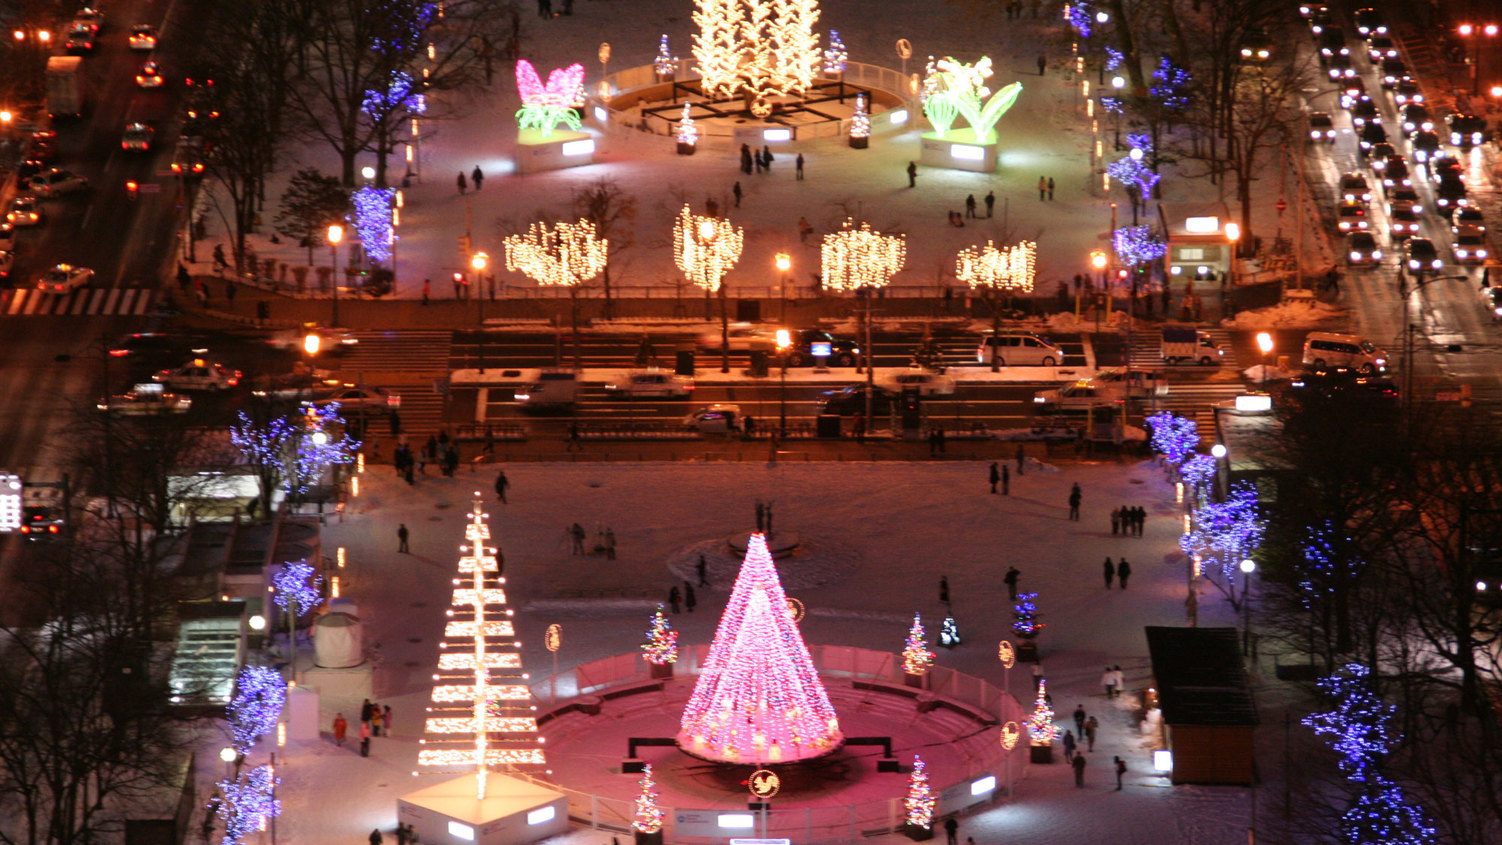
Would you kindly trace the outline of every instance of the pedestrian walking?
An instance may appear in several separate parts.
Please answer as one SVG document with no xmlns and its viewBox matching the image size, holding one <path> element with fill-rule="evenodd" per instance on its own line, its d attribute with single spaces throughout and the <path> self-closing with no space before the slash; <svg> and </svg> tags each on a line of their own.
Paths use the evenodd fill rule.
<svg viewBox="0 0 1502 845">
<path fill-rule="evenodd" d="M 1014 601 L 1017 599 L 1017 594 L 1018 581 L 1020 577 L 1020 571 L 1015 567 L 1010 567 L 1003 580 L 1009 591 L 1009 598 Z"/>
<path fill-rule="evenodd" d="M 806 217 L 800 217 L 797 223 L 800 238 L 800 242 L 807 243 L 808 238 L 814 231 L 813 227 Z"/>
<path fill-rule="evenodd" d="M 430 278 L 425 278 L 423 282 L 421 297 L 421 303 L 424 307 L 429 304 L 431 292 L 431 282 Z"/>
<path fill-rule="evenodd" d="M 1118 530 L 1123 514 L 1123 508 L 1113 508 L 1110 513 L 1111 534 L 1114 536 L 1118 534 Z"/>
<path fill-rule="evenodd" d="M 1111 589 L 1116 572 L 1112 559 L 1108 555 L 1103 564 L 1103 575 L 1106 589 Z"/>
<path fill-rule="evenodd" d="M 1001 477 L 997 462 L 991 462 L 989 469 L 989 474 L 990 494 L 997 494 L 997 487 Z"/>
<path fill-rule="evenodd" d="M 460 195 L 465 195 L 467 188 L 467 184 L 465 175 L 462 170 L 458 174 L 456 181 L 457 189 Z"/>
<path fill-rule="evenodd" d="M 1085 737 L 1088 751 L 1093 753 L 1093 749 L 1099 725 L 1098 721 L 1095 716 L 1091 716 L 1086 720 L 1085 727 Z"/>
<path fill-rule="evenodd" d="M 733 186 L 732 192 L 736 209 L 740 207 L 743 194 L 740 181 L 736 181 Z"/>
<path fill-rule="evenodd" d="M 382 727 L 388 737 L 391 735 L 392 709 L 388 704 L 382 707 L 381 723 Z"/>
<path fill-rule="evenodd" d="M 939 584 L 939 601 L 947 605 L 950 604 L 950 598 L 949 585 L 947 580 L 947 576 L 941 576 Z"/>
<path fill-rule="evenodd" d="M 909 187 L 912 188 L 916 186 L 916 178 L 918 170 L 915 162 L 910 161 L 906 171 L 909 179 Z"/>
<path fill-rule="evenodd" d="M 1073 719 L 1076 726 L 1076 732 L 1077 738 L 1083 739 L 1084 724 L 1087 717 L 1087 714 L 1082 704 L 1078 704 L 1073 714 Z"/>
<path fill-rule="evenodd" d="M 409 553 L 409 531 L 403 522 L 397 530 L 397 534 L 399 541 L 398 553 Z"/>
<path fill-rule="evenodd" d="M 342 713 L 337 713 L 333 723 L 332 734 L 337 747 L 341 747 L 346 739 L 348 726 L 347 721 Z"/>
<path fill-rule="evenodd" d="M 372 703 L 371 708 L 371 718 L 370 722 L 373 736 L 381 736 L 382 724 L 381 718 L 382 716 L 381 706 L 377 703 Z"/>
<path fill-rule="evenodd" d="M 391 436 L 396 437 L 401 435 L 402 431 L 399 411 L 395 408 L 390 408 L 388 415 L 388 423 Z"/>
<path fill-rule="evenodd" d="M 1117 783 L 1116 791 L 1121 791 L 1123 786 L 1123 777 L 1127 770 L 1127 765 L 1119 756 L 1113 757 L 1114 763 L 1114 767 Z"/>
<path fill-rule="evenodd" d="M 1141 506 L 1136 506 L 1135 525 L 1136 536 L 1142 536 L 1145 529 L 1146 509 Z"/>
<path fill-rule="evenodd" d="M 1073 734 L 1066 731 L 1063 736 L 1062 742 L 1066 762 L 1072 762 L 1075 755 L 1077 744 Z"/>
<path fill-rule="evenodd" d="M 965 218 L 970 219 L 979 217 L 976 213 L 977 203 L 973 193 L 966 196 L 965 205 Z"/>
<path fill-rule="evenodd" d="M 1115 676 L 1114 672 L 1110 666 L 1106 666 L 1103 670 L 1100 680 L 1104 689 L 1105 695 L 1108 699 L 1115 697 Z"/>
<path fill-rule="evenodd" d="M 1047 197 L 1049 201 L 1054 201 L 1055 182 L 1053 178 L 1049 177 L 1046 184 L 1047 192 Z"/>
<path fill-rule="evenodd" d="M 1124 558 L 1117 564 L 1117 575 L 1121 590 L 1127 589 L 1127 583 L 1132 571 L 1129 562 Z"/>
<path fill-rule="evenodd" d="M 767 171 L 770 172 L 770 168 L 773 161 L 774 157 L 768 146 L 764 145 L 762 152 L 762 156 L 764 161 L 764 165 Z"/>
<path fill-rule="evenodd" d="M 604 538 L 605 556 L 607 560 L 616 560 L 616 537 L 613 532 L 613 528 L 607 528 Z"/>
<path fill-rule="evenodd" d="M 1119 665 L 1113 666 L 1113 673 L 1115 680 L 1115 694 L 1119 696 L 1124 692 L 1124 674 Z"/>
<path fill-rule="evenodd" d="M 216 244 L 212 253 L 212 257 L 214 268 L 216 275 L 221 273 L 228 265 L 223 246 L 222 244 Z"/>
<path fill-rule="evenodd" d="M 1016 462 L 1018 475 L 1023 476 L 1025 469 L 1025 452 L 1023 444 L 1019 443 L 1016 450 L 1016 454 L 1015 458 Z"/>
<path fill-rule="evenodd" d="M 379 829 L 373 829 L 369 837 L 369 841 L 370 845 L 381 845 L 383 838 Z"/>
<path fill-rule="evenodd" d="M 748 145 L 743 143 L 741 146 L 741 171 L 748 176 L 752 173 L 752 156 Z"/>
<path fill-rule="evenodd" d="M 957 835 L 958 827 L 958 821 L 952 816 L 945 820 L 944 824 L 944 828 L 947 838 L 947 845 L 958 845 Z"/>
<path fill-rule="evenodd" d="M 705 556 L 701 553 L 696 564 L 696 573 L 698 582 L 698 586 L 704 587 L 709 585 L 707 578 L 707 562 Z"/>
<path fill-rule="evenodd" d="M 804 164 L 805 162 L 803 154 L 799 153 L 795 160 L 795 164 L 796 180 L 800 181 L 804 179 Z"/>
<path fill-rule="evenodd" d="M 687 612 L 692 613 L 697 603 L 695 590 L 693 586 L 689 581 L 684 581 L 684 605 Z"/>
<path fill-rule="evenodd" d="M 668 601 L 672 614 L 680 613 L 681 593 L 676 585 L 670 589 L 668 596 Z"/>
<path fill-rule="evenodd" d="M 575 521 L 570 528 L 569 532 L 572 542 L 572 554 L 578 555 L 582 555 L 586 554 L 584 542 L 586 536 L 585 531 L 579 523 Z"/>
<path fill-rule="evenodd" d="M 507 504 L 506 493 L 509 483 L 504 470 L 499 472 L 494 484 L 494 488 L 498 499 L 502 504 Z"/>
<path fill-rule="evenodd" d="M 484 178 L 484 175 L 480 167 L 476 165 L 473 170 L 470 178 L 476 192 L 481 190 Z"/>
<path fill-rule="evenodd" d="M 1079 521 L 1080 517 L 1080 506 L 1082 498 L 1082 494 L 1081 489 L 1078 483 L 1073 483 L 1071 491 L 1068 499 L 1069 511 L 1069 519 L 1072 521 Z"/>
<path fill-rule="evenodd" d="M 1083 755 L 1076 755 L 1071 762 L 1074 772 L 1076 788 L 1083 788 L 1084 784 L 1084 772 L 1086 765 L 1086 757 Z"/>
<path fill-rule="evenodd" d="M 984 203 L 986 210 L 986 216 L 988 219 L 993 217 L 995 198 L 994 191 L 988 191 L 984 198 Z"/>
<path fill-rule="evenodd" d="M 1046 200 L 1047 186 L 1047 181 L 1045 177 L 1040 176 L 1038 182 L 1038 189 L 1040 202 Z"/>
<path fill-rule="evenodd" d="M 370 748 L 372 731 L 369 721 L 362 721 L 359 731 L 360 745 L 360 755 L 363 757 L 368 757 Z"/>
<path fill-rule="evenodd" d="M 1002 495 L 1009 495 L 1010 475 L 1008 466 L 1004 465 L 1001 468 L 1002 491 Z"/>
<path fill-rule="evenodd" d="M 1188 591 L 1184 604 L 1186 609 L 1186 618 L 1189 627 L 1197 627 L 1197 616 L 1198 602 L 1197 591 L 1191 586 Z"/>
<path fill-rule="evenodd" d="M 1045 75 L 1047 61 L 1046 60 L 1046 55 L 1040 54 L 1037 58 L 1038 75 L 1041 77 Z"/>
</svg>

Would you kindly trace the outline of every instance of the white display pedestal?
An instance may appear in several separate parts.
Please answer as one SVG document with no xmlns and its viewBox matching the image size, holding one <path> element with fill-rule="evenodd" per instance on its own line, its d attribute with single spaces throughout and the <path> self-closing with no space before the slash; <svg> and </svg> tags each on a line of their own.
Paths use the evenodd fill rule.
<svg viewBox="0 0 1502 845">
<path fill-rule="evenodd" d="M 343 669 L 316 667 L 301 669 L 298 674 L 298 688 L 307 688 L 317 693 L 320 711 L 318 724 L 320 728 L 330 726 L 336 713 L 343 713 L 349 723 L 357 729 L 360 711 L 363 701 L 372 697 L 372 685 L 373 667 L 368 663 L 359 666 Z"/>
<path fill-rule="evenodd" d="M 319 710 L 320 698 L 317 692 L 302 685 L 289 689 L 284 710 L 287 729 L 287 739 L 294 741 L 311 741 L 320 739 L 320 727 L 322 723 Z"/>
<path fill-rule="evenodd" d="M 418 835 L 418 840 L 429 845 L 469 845 L 523 845 L 568 832 L 567 796 L 563 793 L 506 775 L 491 772 L 487 777 L 486 799 L 476 799 L 476 774 L 464 775 L 402 796 L 398 803 L 398 822 L 410 825 Z"/>
<path fill-rule="evenodd" d="M 517 172 L 525 174 L 548 171 L 592 164 L 599 144 L 595 136 L 586 133 L 557 128 L 546 136 L 537 130 L 529 128 L 519 130 L 516 157 Z"/>
<path fill-rule="evenodd" d="M 921 138 L 921 150 L 919 162 L 926 166 L 988 173 L 996 171 L 999 155 L 999 144 L 995 142 L 981 144 L 974 141 L 974 131 L 967 128 L 952 130 L 941 138 L 932 133 L 924 133 Z"/>
</svg>

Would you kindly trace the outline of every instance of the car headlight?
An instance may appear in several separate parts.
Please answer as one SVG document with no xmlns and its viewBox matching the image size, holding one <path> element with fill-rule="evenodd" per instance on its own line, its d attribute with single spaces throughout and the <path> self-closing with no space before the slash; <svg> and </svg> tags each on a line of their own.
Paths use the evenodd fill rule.
<svg viewBox="0 0 1502 845">
<path fill-rule="evenodd" d="M 1479 249 L 1475 251 L 1475 257 L 1485 259 L 1488 255 L 1487 250 L 1483 249 Z"/>
<path fill-rule="evenodd" d="M 1310 139 L 1318 139 L 1321 137 L 1322 133 L 1318 130 L 1310 131 Z"/>
<path fill-rule="evenodd" d="M 1414 259 L 1411 259 L 1407 262 L 1410 269 L 1416 269 L 1420 266 L 1418 261 Z"/>
<path fill-rule="evenodd" d="M 1351 251 L 1349 254 L 1349 259 L 1352 261 L 1359 261 L 1361 258 L 1361 253 L 1357 251 Z"/>
<path fill-rule="evenodd" d="M 1463 259 L 1468 257 L 1468 251 L 1462 248 L 1457 248 L 1456 253 L 1457 257 Z"/>
<path fill-rule="evenodd" d="M 1047 400 L 1042 396 L 1035 396 L 1033 400 L 1035 404 L 1045 404 Z"/>
<path fill-rule="evenodd" d="M 1374 260 L 1380 260 L 1383 256 L 1382 250 L 1373 250 L 1372 256 Z"/>
</svg>

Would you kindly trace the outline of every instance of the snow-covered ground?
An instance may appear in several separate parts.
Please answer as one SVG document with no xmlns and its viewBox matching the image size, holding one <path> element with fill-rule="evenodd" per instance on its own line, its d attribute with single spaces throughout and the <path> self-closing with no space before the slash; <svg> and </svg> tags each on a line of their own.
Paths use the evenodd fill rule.
<svg viewBox="0 0 1502 845">
<path fill-rule="evenodd" d="M 1249 792 L 1232 788 L 1171 787 L 1155 773 L 1129 696 L 1107 702 L 1097 681 L 1105 664 L 1121 664 L 1132 690 L 1150 683 L 1143 625 L 1183 625 L 1185 584 L 1171 489 L 1153 463 L 1069 464 L 1012 478 L 1010 497 L 988 494 L 986 462 L 893 464 L 529 464 L 508 466 L 510 504 L 488 504 L 529 671 L 544 677 L 553 671 L 541 634 L 551 622 L 563 624 L 559 669 L 639 648 L 652 607 L 691 570 L 692 550 L 754 526 L 754 500 L 773 501 L 777 527 L 831 552 L 817 570 L 789 576 L 790 590 L 809 607 L 802 629 L 808 641 L 900 652 L 912 612 L 939 621 L 938 578 L 947 575 L 964 644 L 937 654 L 941 665 L 1003 684 L 995 643 L 1008 635 L 1012 615 L 1001 575 L 1013 564 L 1022 571 L 1022 589 L 1040 592 L 1044 664 L 1061 720 L 1080 702 L 1102 720 L 1101 736 L 1080 791 L 1061 762 L 1031 768 L 1015 800 L 962 819 L 962 832 L 980 843 L 1158 845 L 1227 845 L 1245 841 Z M 343 592 L 360 606 L 368 643 L 379 643 L 384 658 L 374 680 L 376 700 L 394 708 L 395 736 L 377 738 L 369 760 L 327 741 L 287 747 L 279 757 L 286 809 L 277 831 L 283 841 L 320 845 L 360 841 L 374 827 L 393 829 L 396 798 L 436 776 L 411 776 L 467 504 L 478 489 L 490 503 L 493 469 L 448 479 L 426 475 L 413 489 L 379 468 L 368 473 L 343 522 L 329 522 L 324 544 L 349 552 Z M 672 618 L 685 643 L 710 641 L 734 564 L 716 557 L 696 612 Z M 564 526 L 611 527 L 620 541 L 618 562 L 570 555 Z M 1149 511 L 1145 538 L 1111 535 L 1107 512 L 1117 505 L 1140 505 Z M 1128 590 L 1104 589 L 1099 564 L 1105 556 L 1131 559 L 1135 571 Z M 1200 625 L 1235 625 L 1236 617 L 1225 604 L 1207 595 L 1200 605 Z M 1073 482 L 1083 488 L 1082 521 L 1068 521 L 1066 499 Z M 1013 695 L 1030 702 L 1030 673 L 1020 665 L 1010 678 Z M 1119 794 L 1108 772 L 1112 755 L 1121 755 L 1131 768 Z M 609 843 L 610 835 L 578 830 L 557 842 Z M 395 554 L 398 524 L 412 530 L 411 555 Z M 613 742 L 600 756 L 613 761 L 622 750 Z M 205 773 L 215 770 L 211 749 L 205 749 Z"/>
</svg>

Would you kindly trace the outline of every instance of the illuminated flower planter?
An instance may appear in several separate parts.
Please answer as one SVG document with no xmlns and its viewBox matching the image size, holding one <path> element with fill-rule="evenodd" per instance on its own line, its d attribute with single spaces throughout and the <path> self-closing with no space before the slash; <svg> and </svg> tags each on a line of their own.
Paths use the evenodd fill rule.
<svg viewBox="0 0 1502 845">
<path fill-rule="evenodd" d="M 594 137 L 582 131 L 578 110 L 584 103 L 583 66 L 577 63 L 566 68 L 552 70 L 545 85 L 532 64 L 524 59 L 517 62 L 516 79 L 523 106 L 516 114 L 519 129 L 516 162 L 518 173 L 532 173 L 593 164 L 598 142 Z"/>
<path fill-rule="evenodd" d="M 1022 83 L 1014 82 L 992 93 L 985 81 L 992 75 L 990 58 L 985 57 L 972 66 L 947 57 L 929 63 L 921 94 L 924 112 L 934 130 L 921 138 L 920 164 L 976 172 L 994 172 L 998 163 L 999 145 L 994 126 L 1015 103 L 1022 90 Z M 955 129 L 955 120 L 963 116 L 969 126 Z"/>
</svg>

